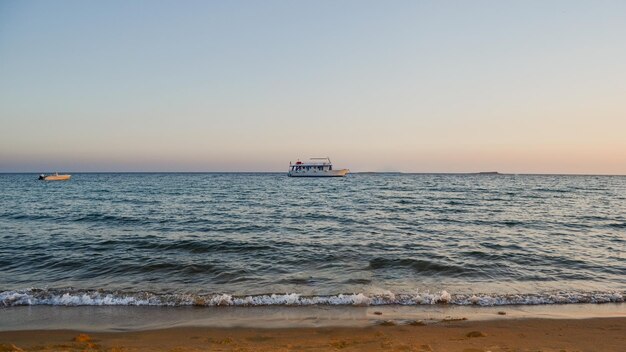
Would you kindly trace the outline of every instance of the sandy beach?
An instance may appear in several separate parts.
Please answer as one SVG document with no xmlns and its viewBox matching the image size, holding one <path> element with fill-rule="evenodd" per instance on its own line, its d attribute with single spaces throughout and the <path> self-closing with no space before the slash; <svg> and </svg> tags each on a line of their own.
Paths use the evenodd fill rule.
<svg viewBox="0 0 626 352">
<path fill-rule="evenodd" d="M 242 328 L 187 327 L 129 332 L 102 332 L 88 333 L 72 330 L 29 330 L 0 332 L 0 351 L 74 351 L 83 350 L 106 351 L 336 351 L 465 351 L 623 351 L 626 344 L 626 318 L 596 318 L 592 319 L 524 319 L 481 321 L 459 320 L 423 325 L 416 323 L 403 325 L 383 324 L 367 327 L 280 328 L 276 329 Z"/>
</svg>

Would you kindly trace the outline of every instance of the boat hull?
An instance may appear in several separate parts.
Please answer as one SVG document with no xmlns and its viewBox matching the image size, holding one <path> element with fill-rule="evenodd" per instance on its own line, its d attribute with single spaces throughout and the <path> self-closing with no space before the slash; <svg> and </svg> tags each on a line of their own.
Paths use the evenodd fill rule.
<svg viewBox="0 0 626 352">
<path fill-rule="evenodd" d="M 45 181 L 66 181 L 70 180 L 71 176 L 72 175 L 48 175 L 50 176 L 46 176 L 42 179 Z"/>
<path fill-rule="evenodd" d="M 332 170 L 318 171 L 296 172 L 289 172 L 287 176 L 294 177 L 345 177 L 349 173 L 349 169 L 342 169 L 338 170 Z"/>
</svg>

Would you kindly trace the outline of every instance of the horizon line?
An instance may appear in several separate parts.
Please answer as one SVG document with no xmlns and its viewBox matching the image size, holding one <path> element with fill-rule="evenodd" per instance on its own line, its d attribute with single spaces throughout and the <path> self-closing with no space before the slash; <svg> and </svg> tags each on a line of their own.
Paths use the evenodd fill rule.
<svg viewBox="0 0 626 352">
<path fill-rule="evenodd" d="M 415 175 L 470 175 L 493 176 L 513 176 L 517 175 L 536 176 L 616 176 L 621 177 L 626 176 L 626 174 L 604 174 L 582 173 L 514 173 L 494 171 L 464 172 L 414 172 L 392 171 L 352 171 L 348 174 L 392 174 Z M 287 174 L 287 172 L 281 171 L 64 171 L 65 173 L 80 174 Z M 19 174 L 42 174 L 41 172 L 27 171 L 0 171 L 0 175 Z"/>
</svg>

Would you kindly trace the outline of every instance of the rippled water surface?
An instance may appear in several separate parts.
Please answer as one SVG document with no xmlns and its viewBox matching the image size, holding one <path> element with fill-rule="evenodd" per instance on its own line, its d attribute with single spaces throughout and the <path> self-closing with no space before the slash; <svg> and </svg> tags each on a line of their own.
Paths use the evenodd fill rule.
<svg viewBox="0 0 626 352">
<path fill-rule="evenodd" d="M 242 304 L 418 304 L 444 302 L 463 304 L 550 303 L 623 301 L 626 290 L 626 177 L 610 176 L 456 175 L 355 174 L 345 178 L 290 179 L 283 174 L 75 174 L 69 182 L 40 182 L 31 174 L 0 174 L 0 306 L 31 304 Z"/>
</svg>

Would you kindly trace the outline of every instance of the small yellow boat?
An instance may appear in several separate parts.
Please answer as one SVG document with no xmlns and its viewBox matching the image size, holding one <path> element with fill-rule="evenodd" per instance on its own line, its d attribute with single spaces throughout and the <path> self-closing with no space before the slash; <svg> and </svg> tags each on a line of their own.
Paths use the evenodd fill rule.
<svg viewBox="0 0 626 352">
<path fill-rule="evenodd" d="M 72 175 L 60 175 L 57 173 L 56 173 L 52 175 L 46 175 L 42 174 L 39 176 L 39 180 L 50 181 L 65 181 L 70 180 L 71 176 Z"/>
</svg>

